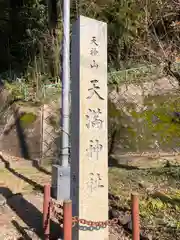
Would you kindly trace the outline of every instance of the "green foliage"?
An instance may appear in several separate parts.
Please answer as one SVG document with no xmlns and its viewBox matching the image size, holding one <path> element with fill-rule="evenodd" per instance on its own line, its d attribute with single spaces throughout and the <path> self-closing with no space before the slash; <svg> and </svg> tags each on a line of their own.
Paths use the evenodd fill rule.
<svg viewBox="0 0 180 240">
<path fill-rule="evenodd" d="M 126 61 L 129 57 L 133 45 L 141 31 L 141 28 L 143 28 L 144 11 L 141 11 L 141 7 L 136 1 L 132 0 L 115 0 L 97 1 L 90 4 L 88 0 L 85 0 L 80 2 L 79 10 L 81 14 L 90 17 L 96 18 L 104 21 L 108 23 L 108 33 L 109 37 L 108 42 L 108 52 L 109 52 L 108 56 L 109 60 L 110 68 L 119 69 L 120 65 L 122 68 L 122 61 Z"/>
<path fill-rule="evenodd" d="M 3 33 L 2 37 L 8 44 L 4 45 L 4 50 L 6 53 L 7 58 L 5 60 L 3 55 L 1 55 L 0 62 L 2 62 L 4 67 L 8 70 L 12 71 L 14 68 L 16 72 L 21 71 L 27 66 L 27 64 L 33 60 L 33 56 L 37 54 L 38 46 L 39 42 L 43 35 L 47 30 L 47 19 L 46 6 L 42 2 L 38 0 L 18 1 L 10 1 L 5 6 L 5 2 L 9 1 L 1 1 L 1 5 L 2 3 L 5 8 L 0 10 L 3 11 L 6 22 L 3 22 L 6 30 L 5 34 Z M 6 70 L 2 68 L 1 68 L 1 70 Z"/>
<path fill-rule="evenodd" d="M 17 82 L 10 83 L 6 82 L 5 83 L 5 87 L 9 92 L 11 96 L 12 100 L 17 99 L 24 99 L 25 97 L 25 89 L 26 85 L 24 86 L 21 84 Z"/>
<path fill-rule="evenodd" d="M 127 84 L 129 83 L 133 83 L 140 84 L 146 81 L 155 80 L 158 78 L 162 77 L 163 75 L 159 66 L 153 65 L 141 65 L 138 67 L 137 65 L 136 67 L 123 70 L 119 71 L 113 71 L 109 73 L 108 78 L 108 83 L 114 86 L 118 86 L 125 83 Z"/>
<path fill-rule="evenodd" d="M 79 14 L 105 21 L 108 25 L 108 55 L 109 69 L 128 68 L 149 61 L 157 63 L 156 59 L 162 60 L 167 47 L 171 48 L 174 43 L 172 51 L 177 50 L 179 46 L 179 29 L 172 25 L 178 18 L 179 5 L 174 1 L 167 0 L 163 1 L 127 0 L 101 0 L 89 2 L 89 0 L 83 0 L 76 2 L 72 2 L 71 11 L 71 23 L 75 20 Z M 11 78 L 16 74 L 29 71 L 34 68 L 37 75 L 37 69 L 36 65 L 39 64 L 38 73 L 42 74 L 47 73 L 56 78 L 59 74 L 59 45 L 62 35 L 61 2 L 57 0 L 51 1 L 34 0 L 22 1 L 10 1 L 0 0 L 0 11 L 1 17 L 0 21 L 1 37 L 0 41 L 1 45 L 0 72 L 8 71 Z M 158 51 L 162 55 L 159 59 Z M 49 22 L 54 19 L 54 23 Z M 52 31 L 57 34 L 52 35 Z M 54 13 L 50 13 L 53 9 Z"/>
</svg>

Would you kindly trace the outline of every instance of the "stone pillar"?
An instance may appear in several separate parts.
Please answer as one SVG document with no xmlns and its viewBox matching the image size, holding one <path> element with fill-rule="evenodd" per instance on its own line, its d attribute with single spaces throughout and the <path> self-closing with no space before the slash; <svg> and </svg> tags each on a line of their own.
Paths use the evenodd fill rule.
<svg viewBox="0 0 180 240">
<path fill-rule="evenodd" d="M 71 91 L 72 95 L 71 102 L 72 102 L 71 131 L 71 198 L 73 202 L 73 216 L 78 216 L 79 218 L 91 221 L 104 221 L 108 220 L 108 137 L 107 114 L 107 27 L 106 23 L 85 17 L 81 16 L 73 26 L 72 41 L 72 59 L 71 76 L 72 82 Z M 108 240 L 108 227 L 99 229 L 88 230 L 84 231 L 77 227 L 74 227 L 73 240 L 90 240 L 94 239 L 103 240 Z"/>
</svg>

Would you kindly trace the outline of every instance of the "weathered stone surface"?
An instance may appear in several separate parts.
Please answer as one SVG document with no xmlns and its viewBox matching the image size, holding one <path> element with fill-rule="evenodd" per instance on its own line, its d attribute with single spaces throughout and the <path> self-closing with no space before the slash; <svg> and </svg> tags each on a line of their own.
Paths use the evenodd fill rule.
<svg viewBox="0 0 180 240">
<path fill-rule="evenodd" d="M 172 79 L 164 77 L 158 79 L 154 81 L 150 81 L 138 84 L 135 84 L 137 83 L 131 84 L 127 83 L 119 86 L 119 91 L 117 92 L 116 90 L 112 91 L 109 93 L 109 97 L 118 107 L 120 109 L 125 106 L 125 103 L 132 103 L 136 104 L 136 110 L 139 111 L 144 110 L 144 100 L 146 96 L 155 96 L 160 94 L 161 95 L 177 90 L 179 88 L 178 83 L 175 79 Z"/>
<path fill-rule="evenodd" d="M 105 23 L 84 17 L 80 16 L 73 28 L 72 41 L 72 109 L 71 156 L 71 187 L 71 198 L 73 201 L 73 215 L 85 220 L 96 221 L 106 221 L 108 218 L 108 161 L 107 118 L 107 27 Z M 97 230 L 89 231 L 83 231 L 75 227 L 73 235 L 73 240 L 82 239 L 90 240 L 95 239 L 108 240 L 108 227 Z"/>
<path fill-rule="evenodd" d="M 28 159 L 40 158 L 41 154 L 41 149 L 40 145 L 41 137 L 41 123 L 38 109 L 36 107 L 36 113 L 34 107 L 31 112 L 31 110 L 24 108 L 20 108 L 19 112 L 24 112 L 28 114 L 33 111 L 36 118 L 31 124 L 27 124 L 25 127 L 22 122 L 19 118 L 19 115 L 15 117 L 15 114 L 13 110 L 13 108 L 7 107 L 1 115 L 0 118 L 0 151 L 3 151 L 11 155 L 18 157 L 22 157 Z"/>
</svg>

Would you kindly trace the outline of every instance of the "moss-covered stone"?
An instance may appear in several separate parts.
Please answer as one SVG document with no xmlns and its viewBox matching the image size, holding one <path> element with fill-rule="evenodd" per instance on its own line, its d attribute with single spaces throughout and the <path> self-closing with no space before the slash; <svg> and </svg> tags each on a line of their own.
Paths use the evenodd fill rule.
<svg viewBox="0 0 180 240">
<path fill-rule="evenodd" d="M 108 125 L 111 126 L 113 121 L 115 123 L 118 130 L 118 133 L 116 137 L 117 145 L 121 143 L 121 147 L 122 151 L 126 151 L 126 149 L 133 151 L 145 151 L 155 149 L 160 149 L 168 151 L 179 146 L 180 136 L 180 123 L 172 121 L 174 112 L 180 112 L 180 97 L 177 95 L 168 95 L 150 96 L 146 96 L 144 103 L 144 107 L 141 112 L 137 112 L 135 106 L 127 104 L 121 109 L 116 108 L 115 104 L 109 104 L 109 121 L 112 123 Z M 111 131 L 111 129 L 108 130 Z"/>
<path fill-rule="evenodd" d="M 26 127 L 30 125 L 36 121 L 37 117 L 35 114 L 30 112 L 31 113 L 25 113 L 21 116 L 20 121 L 21 121 L 21 125 L 24 127 Z"/>
</svg>

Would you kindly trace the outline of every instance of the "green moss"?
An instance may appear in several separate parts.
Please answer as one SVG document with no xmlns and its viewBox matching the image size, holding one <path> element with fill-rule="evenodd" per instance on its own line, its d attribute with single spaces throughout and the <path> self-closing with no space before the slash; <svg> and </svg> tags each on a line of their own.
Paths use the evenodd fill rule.
<svg viewBox="0 0 180 240">
<path fill-rule="evenodd" d="M 178 95 L 172 95 L 168 95 L 156 96 L 150 96 L 145 98 L 144 103 L 145 111 L 137 112 L 135 108 L 132 104 L 126 104 L 125 106 L 130 116 L 128 116 L 122 111 L 117 109 L 116 106 L 109 102 L 109 115 L 110 121 L 116 122 L 116 127 L 120 130 L 117 138 L 117 145 L 119 140 L 124 146 L 129 146 L 127 149 L 131 151 L 143 151 L 150 150 L 155 147 L 155 141 L 157 141 L 161 149 L 171 149 L 179 146 L 180 130 L 180 124 L 172 122 L 172 113 L 180 110 L 180 100 Z M 124 122 L 127 125 L 124 128 Z"/>
<path fill-rule="evenodd" d="M 144 200 L 140 201 L 140 212 L 142 216 L 147 217 L 151 215 L 153 215 L 157 212 L 155 211 L 161 211 L 166 209 L 167 207 L 168 206 L 159 199 L 148 198 L 148 200 Z"/>
<path fill-rule="evenodd" d="M 20 119 L 21 123 L 23 127 L 26 127 L 34 122 L 35 122 L 35 121 L 37 117 L 35 114 L 31 113 L 25 113 Z"/>
</svg>

